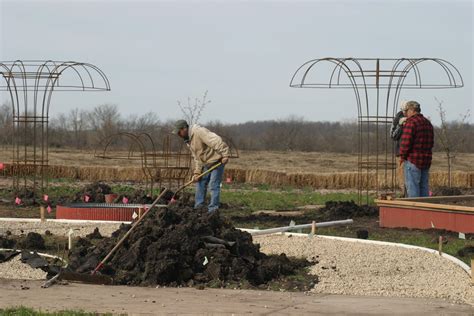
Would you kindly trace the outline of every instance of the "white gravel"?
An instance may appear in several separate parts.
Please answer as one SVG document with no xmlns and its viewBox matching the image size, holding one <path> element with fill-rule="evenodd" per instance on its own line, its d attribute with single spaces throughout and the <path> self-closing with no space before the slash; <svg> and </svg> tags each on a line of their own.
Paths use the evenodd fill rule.
<svg viewBox="0 0 474 316">
<path fill-rule="evenodd" d="M 8 230 L 14 235 L 25 235 L 30 232 L 36 232 L 44 235 L 46 230 L 48 230 L 54 235 L 63 236 L 67 236 L 70 229 L 74 230 L 74 236 L 78 237 L 78 236 L 82 237 L 92 232 L 98 226 L 100 233 L 104 236 L 110 236 L 121 225 L 118 223 L 70 223 L 51 221 L 42 222 L 38 221 L 22 221 L 19 218 L 18 221 L 0 221 L 0 235 L 4 235 Z"/>
<path fill-rule="evenodd" d="M 32 268 L 27 264 L 22 263 L 20 259 L 22 255 L 18 255 L 10 260 L 6 262 L 0 264 L 0 278 L 9 279 L 32 280 L 42 280 L 46 279 L 47 273 L 40 269 L 36 269 Z"/>
<path fill-rule="evenodd" d="M 257 236 L 253 240 L 261 245 L 261 250 L 268 254 L 276 254 L 285 253 L 289 256 L 303 257 L 315 263 L 310 269 L 311 273 L 319 276 L 319 282 L 312 291 L 319 293 L 354 295 L 409 297 L 422 298 L 441 298 L 452 302 L 474 304 L 474 285 L 471 285 L 471 278 L 461 267 L 446 259 L 434 254 L 415 249 L 409 249 L 392 246 L 377 245 L 315 237 L 290 236 L 278 234 L 279 235 Z"/>
</svg>

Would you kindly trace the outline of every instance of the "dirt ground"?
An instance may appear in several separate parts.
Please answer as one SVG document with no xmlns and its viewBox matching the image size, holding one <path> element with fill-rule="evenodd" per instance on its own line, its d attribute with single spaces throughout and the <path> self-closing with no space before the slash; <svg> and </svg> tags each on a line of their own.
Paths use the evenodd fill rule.
<svg viewBox="0 0 474 316">
<path fill-rule="evenodd" d="M 288 152 L 264 151 L 240 151 L 240 158 L 232 160 L 229 166 L 232 168 L 253 169 L 262 169 L 274 171 L 295 172 L 304 172 L 308 173 L 319 172 L 340 172 L 357 171 L 357 154 L 349 154 L 322 152 Z M 116 159 L 106 159 L 94 158 L 94 150 L 57 149 L 50 147 L 49 154 L 49 164 L 54 165 L 79 166 L 140 166 L 140 160 L 131 161 Z M 472 161 L 474 161 L 474 154 L 470 153 L 458 153 L 455 160 L 452 165 L 453 171 L 472 171 Z M 446 159 L 443 152 L 434 152 L 432 171 L 447 171 Z M 0 150 L 0 162 L 6 162 L 11 161 L 11 150 L 4 148 Z M 126 154 L 117 152 L 118 156 Z"/>
<path fill-rule="evenodd" d="M 45 311 L 57 311 L 67 309 L 83 310 L 94 312 L 124 313 L 138 315 L 152 315 L 169 313 L 178 314 L 236 314 L 252 313 L 265 315 L 284 314 L 306 314 L 333 315 L 350 314 L 377 315 L 398 314 L 409 315 L 432 314 L 467 315 L 474 313 L 474 308 L 467 305 L 452 304 L 439 300 L 350 296 L 311 294 L 307 293 L 243 290 L 206 289 L 202 290 L 190 288 L 149 288 L 118 286 L 108 286 L 77 284 L 57 285 L 47 289 L 42 289 L 40 281 L 0 280 L 0 308 L 4 308 L 21 305 Z"/>
</svg>

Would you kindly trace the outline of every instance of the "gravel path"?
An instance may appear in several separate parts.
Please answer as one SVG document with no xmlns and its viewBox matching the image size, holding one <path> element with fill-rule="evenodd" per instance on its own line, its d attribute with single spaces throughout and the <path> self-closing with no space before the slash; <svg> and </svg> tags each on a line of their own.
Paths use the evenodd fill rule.
<svg viewBox="0 0 474 316">
<path fill-rule="evenodd" d="M 0 264 L 0 277 L 6 279 L 34 280 L 42 280 L 46 279 L 47 273 L 39 269 L 35 269 L 26 264 L 22 263 L 20 259 L 21 255 L 17 255 L 16 257 L 6 262 Z"/>
<path fill-rule="evenodd" d="M 311 238 L 282 235 L 254 236 L 255 243 L 260 243 L 262 251 L 269 254 L 276 254 L 285 253 L 290 256 L 305 257 L 310 261 L 315 263 L 310 269 L 310 273 L 318 275 L 321 281 L 312 290 L 317 293 L 323 293 L 353 295 L 385 296 L 427 298 L 440 298 L 459 303 L 466 303 L 474 305 L 474 285 L 471 285 L 470 276 L 460 267 L 448 260 L 436 255 L 416 249 L 409 249 L 392 246 L 386 246 L 336 240 L 318 237 Z"/>
<path fill-rule="evenodd" d="M 4 235 L 6 231 L 10 231 L 14 235 L 19 235 L 26 234 L 29 232 L 36 232 L 44 235 L 46 230 L 49 230 L 53 235 L 66 236 L 71 228 L 74 230 L 74 236 L 80 236 L 82 237 L 92 232 L 98 226 L 100 233 L 104 236 L 109 236 L 121 225 L 118 223 L 68 223 L 51 221 L 47 221 L 43 223 L 39 221 L 35 222 L 29 221 L 22 221 L 20 219 L 17 221 L 0 221 L 0 235 Z"/>
</svg>

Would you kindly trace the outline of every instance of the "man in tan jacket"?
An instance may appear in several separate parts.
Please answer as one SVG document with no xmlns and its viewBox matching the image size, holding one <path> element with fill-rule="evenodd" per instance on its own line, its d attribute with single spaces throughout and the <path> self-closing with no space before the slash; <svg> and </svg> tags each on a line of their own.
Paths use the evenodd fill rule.
<svg viewBox="0 0 474 316">
<path fill-rule="evenodd" d="M 193 179 L 196 183 L 195 208 L 202 206 L 205 201 L 208 186 L 211 193 L 211 199 L 208 208 L 209 212 L 215 211 L 219 208 L 220 190 L 224 169 L 224 165 L 229 161 L 230 151 L 228 145 L 216 134 L 203 127 L 196 124 L 190 127 L 185 120 L 180 120 L 175 123 L 173 132 L 182 138 L 188 146 L 194 159 Z M 222 165 L 212 171 L 199 179 L 199 175 L 221 161 Z"/>
</svg>

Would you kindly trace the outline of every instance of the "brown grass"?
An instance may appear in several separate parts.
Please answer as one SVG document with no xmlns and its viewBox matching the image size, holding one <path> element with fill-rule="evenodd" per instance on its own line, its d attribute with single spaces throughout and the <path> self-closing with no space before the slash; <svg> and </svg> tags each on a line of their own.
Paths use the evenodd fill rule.
<svg viewBox="0 0 474 316">
<path fill-rule="evenodd" d="M 310 173 L 324 173 L 357 171 L 357 155 L 335 153 L 313 152 L 285 152 L 263 151 L 252 152 L 242 151 L 239 159 L 233 159 L 230 166 L 233 168 L 247 169 L 259 169 L 275 171 Z M 50 165 L 73 166 L 140 167 L 141 165 L 140 160 L 106 159 L 94 158 L 94 150 L 56 149 L 50 149 L 49 156 Z M 462 153 L 457 155 L 452 167 L 454 171 L 473 171 L 474 154 L 470 153 Z M 447 171 L 446 160 L 443 153 L 434 153 L 432 171 Z M 7 162 L 11 161 L 11 150 L 5 149 L 0 149 L 0 162 Z M 126 156 L 127 152 L 118 152 L 117 154 L 121 156 Z"/>
<path fill-rule="evenodd" d="M 226 169 L 226 177 L 231 177 L 233 181 L 257 184 L 264 184 L 300 187 L 311 187 L 319 189 L 357 189 L 357 155 L 327 153 L 279 152 L 242 152 L 240 159 L 233 159 Z M 52 178 L 66 178 L 89 181 L 103 180 L 108 181 L 143 181 L 145 177 L 139 161 L 131 161 L 116 159 L 99 159 L 93 157 L 93 151 L 65 150 L 50 150 L 50 165 L 49 170 Z M 463 187 L 474 187 L 474 173 L 472 169 L 474 154 L 459 154 L 454 164 L 453 185 Z M 431 186 L 435 187 L 447 185 L 446 163 L 442 153 L 435 153 L 431 173 Z M 390 186 L 391 176 L 385 179 L 383 175 L 379 175 L 379 181 L 382 187 L 386 185 Z M 9 161 L 10 151 L 2 150 L 0 154 L 0 161 Z M 365 175 L 361 181 L 375 183 L 375 173 L 370 173 L 368 179 Z M 12 176 L 12 168 L 8 165 L 2 172 L 3 176 Z M 32 168 L 23 168 L 22 172 L 31 173 Z"/>
</svg>

